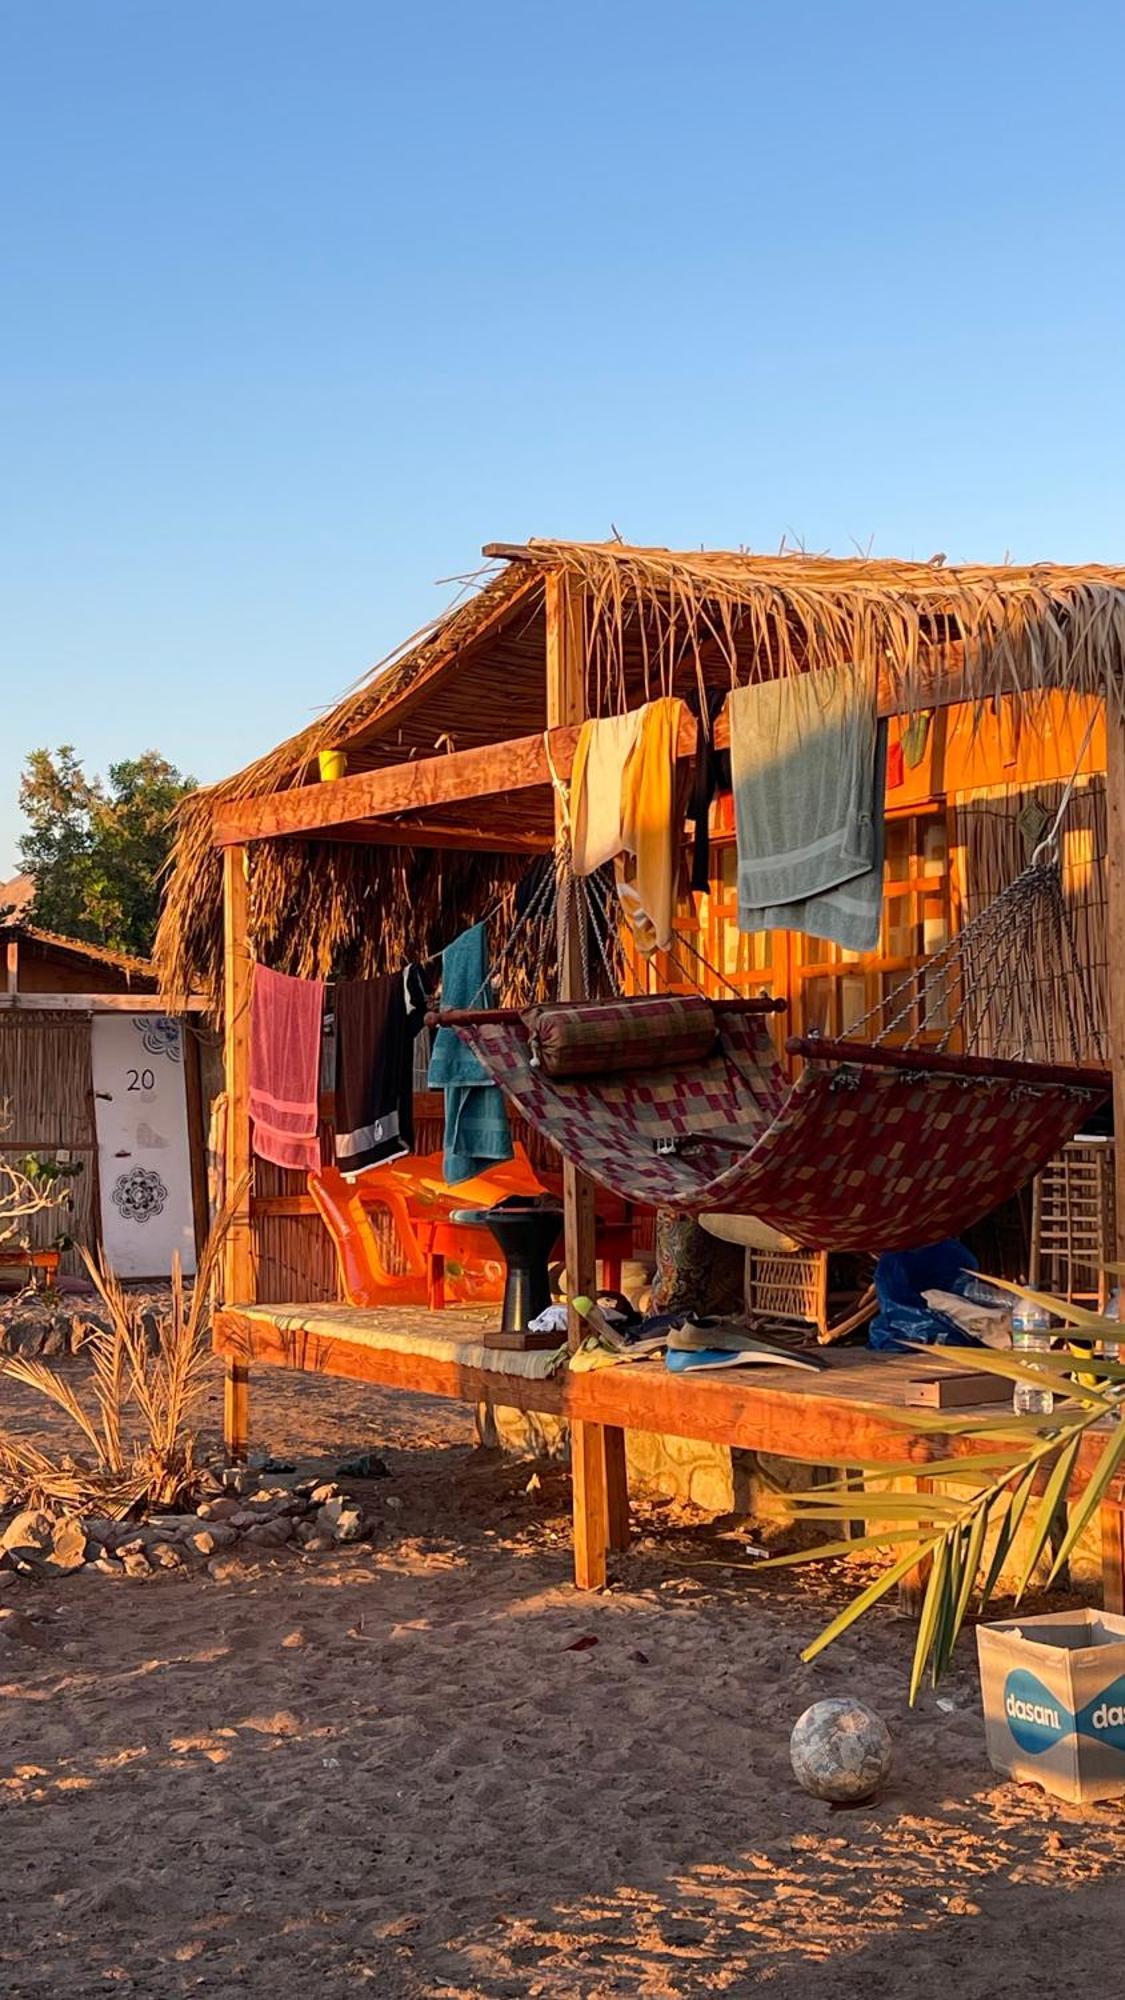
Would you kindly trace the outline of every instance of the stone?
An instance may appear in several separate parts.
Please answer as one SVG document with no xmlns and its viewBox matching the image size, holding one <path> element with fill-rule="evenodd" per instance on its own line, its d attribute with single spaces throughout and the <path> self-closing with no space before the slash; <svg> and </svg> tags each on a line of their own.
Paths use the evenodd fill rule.
<svg viewBox="0 0 1125 2000">
<path fill-rule="evenodd" d="M 55 1319 L 46 1327 L 40 1347 L 40 1354 L 44 1359 L 61 1357 L 70 1353 L 71 1347 L 69 1322 L 61 1319 Z"/>
<path fill-rule="evenodd" d="M 158 1542 L 153 1545 L 151 1552 L 152 1558 L 158 1567 L 169 1569 L 183 1567 L 184 1558 L 180 1550 L 170 1543 L 166 1542 Z"/>
<path fill-rule="evenodd" d="M 366 1522 L 361 1509 L 341 1496 L 326 1503 L 319 1508 L 316 1518 L 318 1533 L 329 1534 L 334 1542 L 347 1543 L 359 1540 L 366 1531 Z"/>
<path fill-rule="evenodd" d="M 245 1466 L 234 1465 L 222 1468 L 219 1475 L 224 1489 L 233 1494 L 240 1495 L 248 1492 L 258 1485 L 257 1475 Z"/>
<path fill-rule="evenodd" d="M 267 1548 L 284 1546 L 292 1539 L 293 1529 L 291 1521 L 285 1516 L 277 1516 L 272 1518 L 261 1520 L 245 1531 L 242 1539 L 247 1546 Z"/>
<path fill-rule="evenodd" d="M 143 1546 L 120 1557 L 126 1575 L 130 1577 L 145 1577 L 152 1573 L 147 1555 Z"/>
<path fill-rule="evenodd" d="M 336 1500 L 342 1499 L 338 1486 L 333 1482 L 323 1482 L 314 1486 L 309 1496 L 313 1505 L 319 1507 L 330 1503 Z"/>
<path fill-rule="evenodd" d="M 41 1509 L 27 1508 L 17 1514 L 0 1535 L 0 1546 L 17 1559 L 43 1561 L 50 1553 L 53 1541 L 55 1522 L 52 1516 Z"/>
<path fill-rule="evenodd" d="M 197 1517 L 201 1522 L 228 1521 L 240 1510 L 240 1502 L 236 1497 L 227 1495 L 201 1500 L 196 1511 Z"/>
<path fill-rule="evenodd" d="M 792 1765 L 799 1784 L 814 1797 L 837 1803 L 858 1803 L 873 1797 L 888 1776 L 893 1758 L 892 1741 L 883 1719 L 859 1700 L 837 1698 L 818 1701 L 804 1711 L 791 1733 L 790 1752 Z"/>
<path fill-rule="evenodd" d="M 34 1355 L 39 1352 L 45 1330 L 41 1321 L 33 1317 L 25 1315 L 8 1321 L 6 1333 L 6 1347 L 9 1352 Z"/>
<path fill-rule="evenodd" d="M 12 1608 L 0 1608 L 0 1644 L 18 1643 L 37 1645 L 41 1646 L 44 1642 L 43 1635 L 26 1615 Z"/>
<path fill-rule="evenodd" d="M 92 1570 L 102 1575 L 111 1575 L 118 1576 L 123 1573 L 122 1566 L 114 1555 L 104 1553 L 86 1566 L 87 1570 Z"/>
<path fill-rule="evenodd" d="M 238 1539 L 237 1529 L 229 1522 L 215 1521 L 188 1535 L 187 1540 L 191 1548 L 202 1557 L 209 1558 L 218 1552 L 235 1544 Z"/>
<path fill-rule="evenodd" d="M 47 1568 L 56 1574 L 68 1574 L 82 1567 L 87 1556 L 87 1534 L 82 1521 L 74 1516 L 64 1516 L 55 1522 Z"/>
<path fill-rule="evenodd" d="M 306 1552 L 313 1554 L 324 1553 L 334 1546 L 331 1536 L 315 1530 L 312 1536 L 304 1544 Z"/>
<path fill-rule="evenodd" d="M 318 1536 L 318 1530 L 315 1520 L 302 1520 L 295 1525 L 295 1538 L 302 1546 L 309 1546 Z"/>
</svg>

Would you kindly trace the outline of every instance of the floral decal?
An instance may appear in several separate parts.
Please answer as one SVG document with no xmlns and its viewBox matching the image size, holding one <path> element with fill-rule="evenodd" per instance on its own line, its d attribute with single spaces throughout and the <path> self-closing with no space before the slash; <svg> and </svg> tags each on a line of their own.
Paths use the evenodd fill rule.
<svg viewBox="0 0 1125 2000">
<path fill-rule="evenodd" d="M 160 1015 L 134 1017 L 134 1025 L 141 1035 L 145 1051 L 152 1055 L 164 1055 L 172 1062 L 179 1063 L 181 1059 L 181 1040 L 179 1023 L 172 1017 Z"/>
<path fill-rule="evenodd" d="M 138 1166 L 121 1175 L 112 1190 L 112 1199 L 124 1218 L 143 1224 L 152 1217 L 162 1213 L 168 1197 L 168 1190 L 157 1172 Z"/>
</svg>

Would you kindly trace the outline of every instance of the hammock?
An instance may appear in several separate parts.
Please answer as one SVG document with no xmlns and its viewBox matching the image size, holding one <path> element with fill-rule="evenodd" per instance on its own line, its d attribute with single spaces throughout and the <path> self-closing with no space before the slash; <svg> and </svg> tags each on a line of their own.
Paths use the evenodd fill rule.
<svg viewBox="0 0 1125 2000">
<path fill-rule="evenodd" d="M 1103 1043 L 1062 889 L 1056 838 L 1075 778 L 1070 779 L 1051 830 L 1019 877 L 919 970 L 911 971 L 858 1022 L 847 1040 L 795 1039 L 787 1047 L 807 1064 L 795 1084 L 788 1083 L 766 1021 L 784 1002 L 649 996 L 515 1011 L 443 1013 L 527 1122 L 596 1181 L 628 1201 L 690 1213 L 724 1210 L 754 1215 L 805 1245 L 828 1250 L 909 1248 L 961 1232 L 1020 1190 L 1083 1125 L 1110 1093 Z M 576 890 L 585 988 L 589 992 L 588 930 L 610 975 L 613 969 L 595 891 L 573 877 L 564 851 L 553 870 L 562 923 Z M 552 884 L 546 872 L 537 899 L 546 903 Z"/>
<path fill-rule="evenodd" d="M 971 1060 L 853 1044 L 801 1044 L 810 1061 L 797 1083 L 788 1086 L 766 1022 L 776 1001 L 718 1002 L 657 996 L 571 1007 L 439 1017 L 462 1036 L 515 1107 L 554 1145 L 595 1180 L 629 1201 L 691 1213 L 722 1210 L 754 1214 L 803 1244 L 823 1249 L 904 1249 L 960 1232 L 1019 1190 L 1083 1124 L 1109 1092 L 1104 1072 Z M 690 1029 L 709 1029 L 712 1051 L 690 1063 L 550 1075 L 539 1042 L 554 1019 L 604 1037 L 640 1030 L 661 1048 Z"/>
</svg>

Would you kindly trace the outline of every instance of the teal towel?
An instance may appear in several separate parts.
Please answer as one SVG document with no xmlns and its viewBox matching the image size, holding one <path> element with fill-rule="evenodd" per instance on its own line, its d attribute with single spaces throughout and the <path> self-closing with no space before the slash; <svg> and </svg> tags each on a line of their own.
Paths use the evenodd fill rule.
<svg viewBox="0 0 1125 2000">
<path fill-rule="evenodd" d="M 428 1086 L 445 1090 L 444 1169 L 445 1181 L 454 1185 L 514 1157 L 504 1098 L 476 1057 L 452 1029 L 440 1028 L 435 1038 L 428 1074 Z M 442 955 L 442 1008 L 493 1007 L 494 999 L 487 961 L 487 938 L 484 924 L 478 924 L 457 938 Z"/>
</svg>

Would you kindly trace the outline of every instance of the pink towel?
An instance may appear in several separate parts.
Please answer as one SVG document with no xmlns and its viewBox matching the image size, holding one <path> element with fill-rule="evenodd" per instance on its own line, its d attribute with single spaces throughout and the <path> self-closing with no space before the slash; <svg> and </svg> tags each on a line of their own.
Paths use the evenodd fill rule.
<svg viewBox="0 0 1125 2000">
<path fill-rule="evenodd" d="M 314 1170 L 321 1164 L 317 1133 L 321 1039 L 324 999 L 324 982 L 292 978 L 255 965 L 251 1005 L 249 1079 L 254 1151 L 262 1158 L 286 1168 Z"/>
</svg>

